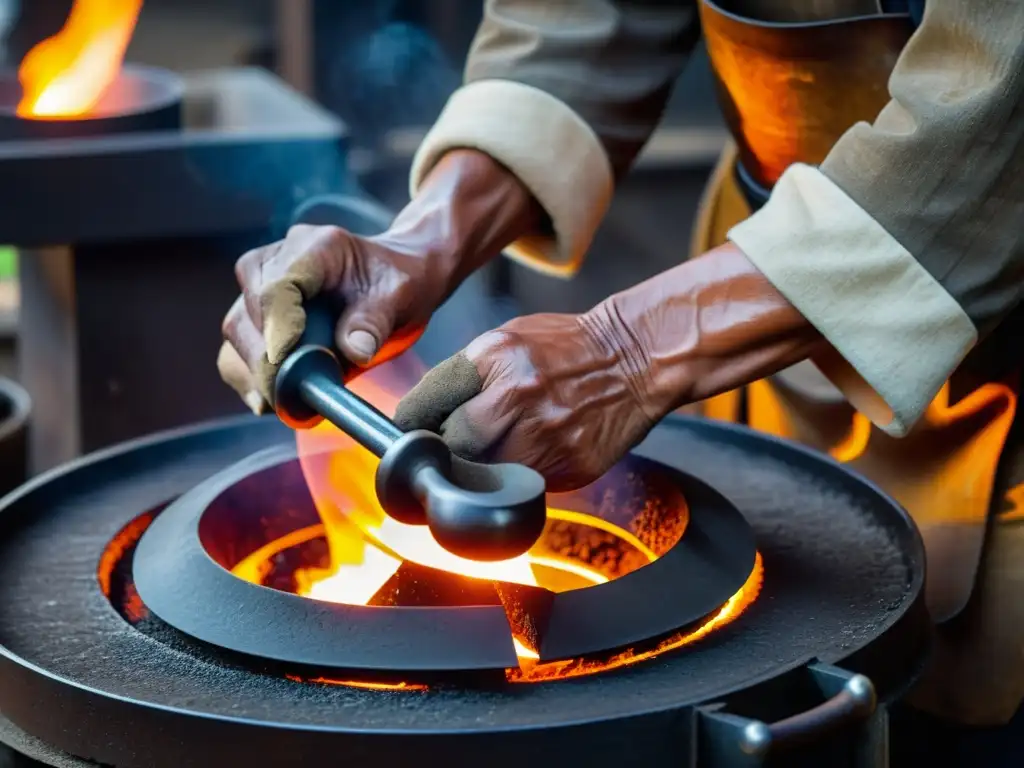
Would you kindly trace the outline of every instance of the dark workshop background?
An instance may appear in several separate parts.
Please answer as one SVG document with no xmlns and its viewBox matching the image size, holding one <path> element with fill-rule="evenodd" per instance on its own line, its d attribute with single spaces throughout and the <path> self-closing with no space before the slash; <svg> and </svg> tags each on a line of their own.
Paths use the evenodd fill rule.
<svg viewBox="0 0 1024 768">
<path fill-rule="evenodd" d="M 421 137 L 460 80 L 462 65 L 483 4 L 473 0 L 171 0 L 147 0 L 127 58 L 131 61 L 188 71 L 248 63 L 270 68 L 347 120 L 354 140 L 353 162 L 366 189 L 396 210 L 405 200 L 409 161 Z M 630 178 L 623 184 L 582 273 L 572 282 L 552 280 L 513 266 L 500 274 L 500 284 L 516 299 L 522 311 L 584 310 L 608 294 L 661 271 L 684 257 L 699 193 L 724 138 L 703 53 L 699 49 L 676 88 L 666 119 Z M 0 55 L 7 65 L 14 65 L 33 44 L 61 27 L 71 0 L 0 0 Z M 13 352 L 16 341 L 18 292 L 16 252 L 0 246 L 0 375 L 17 375 Z"/>
</svg>

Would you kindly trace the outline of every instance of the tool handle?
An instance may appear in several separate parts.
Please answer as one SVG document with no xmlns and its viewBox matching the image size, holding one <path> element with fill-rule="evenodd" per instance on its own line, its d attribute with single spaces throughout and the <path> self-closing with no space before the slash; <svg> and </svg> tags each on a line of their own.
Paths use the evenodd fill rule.
<svg viewBox="0 0 1024 768">
<path fill-rule="evenodd" d="M 305 304 L 306 320 L 305 330 L 299 344 L 282 366 L 277 377 L 275 405 L 281 419 L 294 428 L 309 429 L 325 418 L 380 458 L 404 434 L 387 416 L 343 385 L 344 372 L 348 367 L 343 356 L 335 348 L 335 328 L 341 313 L 336 305 L 326 296 L 320 295 Z"/>
</svg>

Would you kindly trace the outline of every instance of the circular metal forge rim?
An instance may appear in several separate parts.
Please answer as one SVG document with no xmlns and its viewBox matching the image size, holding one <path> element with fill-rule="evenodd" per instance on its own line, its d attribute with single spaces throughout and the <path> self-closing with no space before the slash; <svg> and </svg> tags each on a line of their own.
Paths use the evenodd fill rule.
<svg viewBox="0 0 1024 768">
<path fill-rule="evenodd" d="M 16 72 L 6 69 L 0 70 L 0 140 L 36 140 L 85 138 L 143 131 L 176 130 L 182 127 L 182 107 L 185 91 L 184 82 L 177 74 L 162 68 L 138 65 L 125 65 L 118 76 L 118 80 L 92 111 L 86 115 L 63 118 L 28 118 L 17 115 L 16 110 L 21 91 Z M 117 88 L 138 89 L 141 97 L 125 107 L 119 103 Z"/>
<path fill-rule="evenodd" d="M 53 556 L 54 535 L 99 548 L 133 518 L 209 477 L 210 466 L 224 466 L 269 445 L 292 439 L 287 430 L 269 421 L 246 417 L 147 438 L 104 451 L 42 476 L 0 502 L 0 575 L 11 579 L 0 608 L 0 709 L 13 725 L 63 751 L 122 768 L 223 765 L 249 754 L 280 766 L 301 766 L 339 748 L 355 762 L 400 760 L 416 754 L 442 754 L 449 766 L 547 764 L 586 746 L 595 766 L 618 766 L 627 756 L 659 765 L 677 764 L 686 737 L 678 730 L 692 708 L 747 693 L 814 659 L 871 676 L 883 700 L 900 693 L 916 674 L 929 635 L 922 588 L 924 557 L 919 535 L 898 505 L 851 471 L 809 450 L 738 427 L 674 418 L 654 432 L 639 452 L 686 465 L 698 478 L 718 477 L 719 488 L 738 472 L 746 479 L 727 493 L 752 518 L 767 563 L 762 597 L 738 621 L 686 650 L 603 675 L 541 685 L 515 685 L 496 691 L 461 690 L 394 694 L 289 682 L 250 671 L 235 671 L 173 649 L 129 627 L 98 588 L 94 560 L 78 558 L 69 566 Z M 825 585 L 808 578 L 805 537 L 791 537 L 790 516 L 819 520 L 821 511 L 857 518 L 848 531 L 892 543 L 883 575 L 853 567 L 869 583 L 850 590 L 851 574 L 831 567 L 832 553 L 850 542 L 844 535 L 812 556 L 828 568 Z M 37 616 L 45 599 L 58 599 L 77 630 L 55 642 L 54 614 Z M 801 491 L 810 471 L 818 488 L 776 512 L 772 499 L 751 510 L 745 500 Z M 764 485 L 783 468 L 797 473 L 782 484 Z M 834 516 L 822 522 L 829 535 L 839 526 Z M 861 607 L 848 606 L 846 592 L 857 597 Z M 26 570 L 50 563 L 30 580 Z M 812 616 L 813 630 L 800 620 Z"/>
<path fill-rule="evenodd" d="M 518 665 L 512 631 L 502 605 L 451 607 L 395 607 L 347 605 L 316 600 L 244 581 L 213 560 L 199 537 L 202 519 L 223 494 L 255 474 L 297 461 L 296 450 L 287 448 L 266 450 L 218 473 L 161 512 L 142 536 L 134 555 L 133 576 L 140 598 L 155 616 L 191 637 L 228 650 L 273 661 L 324 668 L 392 672 L 427 672 L 501 670 Z M 655 561 L 608 583 L 552 595 L 548 623 L 538 650 L 541 662 L 583 657 L 649 641 L 694 624 L 717 611 L 743 587 L 755 565 L 756 551 L 753 533 L 739 511 L 705 483 L 672 468 L 638 457 L 624 465 L 627 472 L 662 472 L 671 477 L 689 506 L 689 523 L 681 539 Z M 254 518 L 276 511 L 256 506 L 250 510 Z M 225 604 L 236 607 L 228 616 L 222 609 Z"/>
</svg>

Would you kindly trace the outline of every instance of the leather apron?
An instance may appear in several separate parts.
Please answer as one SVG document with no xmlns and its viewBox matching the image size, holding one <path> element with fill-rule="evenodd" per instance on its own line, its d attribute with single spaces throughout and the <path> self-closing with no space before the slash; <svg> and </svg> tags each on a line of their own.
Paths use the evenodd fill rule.
<svg viewBox="0 0 1024 768">
<path fill-rule="evenodd" d="M 1024 692 L 1024 441 L 1016 438 L 1017 371 L 992 371 L 979 347 L 956 372 L 909 435 L 897 441 L 876 428 L 847 404 L 841 393 L 809 362 L 699 404 L 706 417 L 736 422 L 817 448 L 848 464 L 886 490 L 908 510 L 920 527 L 928 556 L 926 599 L 936 625 L 935 648 L 926 673 L 908 701 L 925 712 L 966 725 L 1004 724 L 1019 708 Z M 775 7 L 770 24 L 755 18 L 758 0 L 701 0 L 702 25 L 723 108 L 734 141 L 725 149 L 705 191 L 691 245 L 694 257 L 723 242 L 729 229 L 752 213 L 787 166 L 794 162 L 819 163 L 842 133 L 859 120 L 871 121 L 888 99 L 887 79 L 912 29 L 908 17 L 876 14 L 825 21 L 780 21 Z M 759 0 L 776 7 L 784 0 Z"/>
</svg>

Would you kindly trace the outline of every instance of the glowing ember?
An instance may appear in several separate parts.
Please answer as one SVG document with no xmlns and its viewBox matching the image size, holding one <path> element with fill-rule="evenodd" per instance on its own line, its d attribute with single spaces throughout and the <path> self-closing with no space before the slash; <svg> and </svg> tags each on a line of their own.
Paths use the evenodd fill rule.
<svg viewBox="0 0 1024 768">
<path fill-rule="evenodd" d="M 682 499 L 664 516 L 672 521 L 672 529 L 644 535 L 649 540 L 658 540 L 657 552 L 635 534 L 603 518 L 568 509 L 549 508 L 547 533 L 529 553 L 511 560 L 485 563 L 461 559 L 440 547 L 425 526 L 404 525 L 387 516 L 380 507 L 373 487 L 378 460 L 330 425 L 297 433 L 300 465 L 323 524 L 296 531 L 257 550 L 233 568 L 235 575 L 258 584 L 270 573 L 272 558 L 288 549 L 324 537 L 329 548 L 329 567 L 301 568 L 294 572 L 295 592 L 319 600 L 358 605 L 368 605 L 407 562 L 476 579 L 537 586 L 556 592 L 589 587 L 621 576 L 655 559 L 682 536 L 689 514 Z M 536 682 L 591 674 L 632 664 L 694 642 L 734 620 L 756 599 L 761 587 L 762 571 L 760 555 L 747 582 L 721 609 L 698 627 L 679 632 L 649 648 L 619 652 L 611 658 L 540 663 L 536 650 L 523 638 L 513 637 L 520 667 L 505 671 L 509 682 Z M 363 376 L 351 385 L 354 390 L 386 413 L 393 411 L 398 399 Z M 401 682 L 290 678 L 296 680 L 381 690 L 423 690 L 425 686 Z M 588 531 L 584 552 L 561 550 L 548 541 L 550 532 Z M 599 540 L 624 556 L 603 559 L 588 542 Z"/>
<path fill-rule="evenodd" d="M 307 682 L 331 685 L 338 685 L 368 690 L 393 691 L 422 691 L 428 689 L 426 685 L 402 682 L 392 683 L 383 683 L 352 680 L 340 680 L 331 678 L 319 677 L 306 679 L 293 675 L 286 675 L 287 679 L 297 682 Z"/>
<path fill-rule="evenodd" d="M 75 0 L 68 18 L 60 32 L 35 46 L 24 58 L 18 70 L 23 94 L 16 113 L 24 117 L 58 119 L 87 115 L 99 102 L 108 88 L 117 78 L 144 0 Z"/>
<path fill-rule="evenodd" d="M 758 598 L 763 582 L 763 562 L 759 552 L 751 573 L 744 585 L 718 612 L 694 629 L 680 631 L 657 644 L 654 648 L 643 651 L 627 650 L 608 659 L 590 660 L 585 659 L 543 663 L 530 663 L 530 659 L 538 659 L 534 652 L 527 656 L 517 652 L 520 658 L 520 668 L 506 670 L 508 681 L 518 683 L 570 678 L 604 672 L 634 664 L 691 644 L 722 628 L 736 619 Z"/>
<path fill-rule="evenodd" d="M 680 631 L 659 642 L 652 648 L 645 650 L 628 649 L 606 659 L 577 659 L 555 662 L 537 663 L 538 655 L 515 637 L 514 643 L 521 666 L 505 670 L 506 680 L 511 683 L 536 683 L 592 675 L 633 665 L 692 644 L 723 628 L 741 616 L 747 608 L 755 602 L 762 588 L 764 572 L 762 557 L 758 553 L 752 572 L 743 586 L 722 608 L 695 628 Z M 320 678 L 304 678 L 289 675 L 290 680 L 380 690 L 426 690 L 428 686 L 403 682 L 390 684 Z"/>
</svg>

